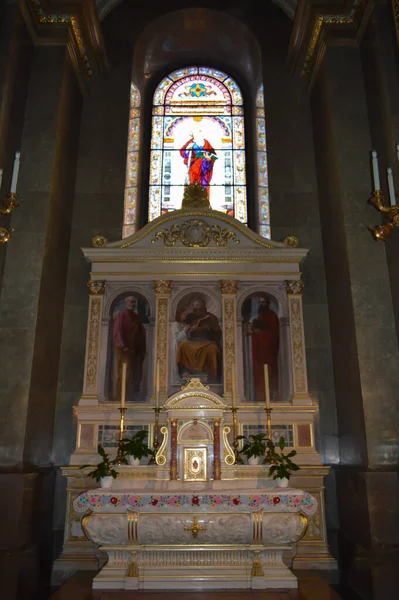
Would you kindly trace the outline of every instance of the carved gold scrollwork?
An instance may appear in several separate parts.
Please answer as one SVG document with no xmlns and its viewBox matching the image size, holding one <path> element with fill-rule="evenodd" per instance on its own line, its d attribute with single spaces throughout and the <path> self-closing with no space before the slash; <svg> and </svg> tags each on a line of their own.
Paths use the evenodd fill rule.
<svg viewBox="0 0 399 600">
<path fill-rule="evenodd" d="M 200 184 L 197 181 L 185 187 L 182 203 L 182 209 L 193 208 L 210 208 L 210 204 L 207 192 L 205 188 Z"/>
<path fill-rule="evenodd" d="M 172 289 L 172 281 L 164 280 L 158 280 L 154 281 L 154 289 L 156 294 L 159 295 L 168 295 L 171 293 Z"/>
<path fill-rule="evenodd" d="M 241 243 L 234 232 L 226 228 L 222 229 L 219 225 L 210 225 L 202 219 L 190 219 L 181 225 L 175 224 L 170 229 L 165 228 L 158 231 L 152 241 L 153 244 L 162 239 L 165 246 L 170 247 L 175 246 L 178 241 L 187 247 L 197 248 L 202 247 L 207 247 L 212 240 L 219 247 L 223 247 L 227 246 L 229 239 L 236 243 Z"/>
<path fill-rule="evenodd" d="M 286 291 L 288 295 L 298 295 L 302 294 L 304 287 L 304 282 L 301 280 L 293 280 L 291 281 L 289 280 L 285 282 L 286 286 Z"/>
<path fill-rule="evenodd" d="M 89 280 L 87 284 L 88 289 L 90 295 L 103 295 L 105 292 L 106 281 L 94 280 Z"/>
<path fill-rule="evenodd" d="M 288 237 L 284 239 L 284 243 L 286 246 L 295 248 L 299 246 L 299 240 L 297 237 L 293 236 L 288 236 Z"/>
<path fill-rule="evenodd" d="M 103 236 L 99 235 L 98 235 L 92 238 L 92 246 L 95 247 L 103 247 L 107 246 L 108 242 L 108 239 Z"/>
<path fill-rule="evenodd" d="M 237 293 L 238 282 L 233 280 L 222 280 L 220 281 L 221 293 L 223 294 L 227 294 L 232 295 Z"/>
<path fill-rule="evenodd" d="M 235 462 L 235 455 L 233 450 L 230 445 L 227 437 L 230 432 L 230 427 L 224 425 L 223 430 L 223 438 L 224 448 L 227 453 L 225 453 L 224 460 L 226 464 L 230 466 L 234 464 Z"/>
<path fill-rule="evenodd" d="M 163 440 L 159 449 L 156 455 L 156 463 L 160 466 L 166 465 L 165 464 L 167 460 L 167 453 L 168 433 L 168 429 L 166 426 L 162 426 L 160 430 L 161 434 L 163 434 Z"/>
</svg>

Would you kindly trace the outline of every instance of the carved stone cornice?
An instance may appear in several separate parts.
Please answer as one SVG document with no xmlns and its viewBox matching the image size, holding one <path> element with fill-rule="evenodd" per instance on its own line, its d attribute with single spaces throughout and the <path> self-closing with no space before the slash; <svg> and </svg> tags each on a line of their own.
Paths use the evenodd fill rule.
<svg viewBox="0 0 399 600">
<path fill-rule="evenodd" d="M 293 72 L 297 73 L 307 80 L 310 87 L 312 87 L 325 53 L 328 44 L 356 45 L 360 41 L 375 4 L 375 0 L 340 0 L 333 3 L 316 0 L 302 0 L 298 5 L 295 16 L 288 55 L 288 62 Z"/>
<path fill-rule="evenodd" d="M 104 43 L 96 6 L 95 0 L 76 0 L 72 2 L 65 0 L 19 0 L 19 5 L 34 45 L 66 45 L 67 49 L 81 87 L 85 88 L 88 82 L 96 72 L 101 72 L 107 65 L 107 61 Z"/>
<path fill-rule="evenodd" d="M 220 283 L 221 291 L 222 295 L 235 295 L 237 292 L 238 282 L 233 280 L 221 280 Z"/>
<path fill-rule="evenodd" d="M 87 284 L 87 286 L 89 291 L 89 295 L 104 295 L 105 291 L 106 281 L 96 280 L 89 280 Z"/>
<path fill-rule="evenodd" d="M 155 281 L 154 282 L 154 288 L 156 295 L 170 295 L 170 294 L 172 290 L 172 281 L 164 280 L 157 280 Z"/>
<path fill-rule="evenodd" d="M 301 295 L 303 291 L 304 287 L 304 282 L 301 280 L 287 280 L 285 283 L 286 287 L 286 291 L 288 295 Z"/>
</svg>

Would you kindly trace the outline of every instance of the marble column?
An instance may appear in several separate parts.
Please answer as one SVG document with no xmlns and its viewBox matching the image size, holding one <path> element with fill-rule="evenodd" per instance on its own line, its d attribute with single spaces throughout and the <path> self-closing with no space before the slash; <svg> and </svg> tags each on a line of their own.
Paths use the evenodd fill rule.
<svg viewBox="0 0 399 600">
<path fill-rule="evenodd" d="M 224 397 L 232 399 L 232 374 L 237 372 L 236 361 L 236 298 L 238 283 L 237 281 L 221 280 L 220 284 L 223 302 L 223 359 L 224 371 L 223 375 L 224 387 Z M 239 399 L 237 393 L 237 384 L 236 387 L 236 403 Z"/>
<path fill-rule="evenodd" d="M 178 419 L 174 418 L 170 420 L 171 442 L 171 447 L 170 470 L 170 480 L 177 480 L 178 476 L 177 467 L 177 433 Z"/>
<path fill-rule="evenodd" d="M 172 281 L 157 280 L 153 282 L 156 296 L 156 319 L 155 342 L 155 352 L 154 371 L 153 375 L 154 381 L 154 391 L 157 385 L 156 378 L 159 377 L 159 395 L 162 402 L 167 398 L 168 384 L 168 350 L 169 314 L 169 298 L 172 288 Z"/>
<path fill-rule="evenodd" d="M 64 47 L 36 47 L 33 53 L 27 92 L 21 139 L 17 147 L 21 152 L 21 163 L 17 191 L 22 205 L 11 214 L 10 226 L 16 230 L 5 254 L 0 305 L 0 350 L 3 358 L 0 376 L 0 408 L 7 417 L 0 425 L 1 485 L 3 499 L 12 515 L 1 529 L 0 545 L 14 565 L 3 564 L 12 586 L 19 579 L 27 597 L 34 597 L 33 587 L 38 583 L 39 571 L 37 566 L 41 560 L 40 576 L 43 582 L 49 577 L 51 566 L 52 524 L 54 477 L 52 450 L 55 407 L 61 340 L 65 332 L 62 327 L 71 225 L 82 94 Z M 33 570 L 28 577 L 22 577 L 20 567 L 29 563 Z M 10 593 L 1 585 L 7 598 L 15 598 L 10 587 Z M 34 529 L 28 523 L 35 523 Z"/>
<path fill-rule="evenodd" d="M 105 291 L 105 281 L 91 280 L 88 283 L 89 297 L 89 311 L 86 342 L 86 351 L 83 390 L 80 404 L 98 404 L 98 369 L 100 350 L 100 337 L 103 299 Z"/>
<path fill-rule="evenodd" d="M 341 461 L 338 476 L 341 562 L 345 578 L 362 598 L 394 597 L 398 586 L 396 570 L 392 570 L 390 577 L 381 577 L 380 565 L 388 551 L 392 553 L 399 542 L 399 482 L 397 476 L 397 466 L 399 455 L 399 406 L 397 400 L 399 384 L 399 354 L 388 264 L 385 245 L 374 241 L 365 227 L 375 215 L 367 201 L 372 190 L 370 155 L 373 145 L 370 136 L 370 114 L 366 101 L 364 72 L 359 47 L 328 47 L 312 93 L 312 107 L 322 226 L 327 281 Z"/>
</svg>

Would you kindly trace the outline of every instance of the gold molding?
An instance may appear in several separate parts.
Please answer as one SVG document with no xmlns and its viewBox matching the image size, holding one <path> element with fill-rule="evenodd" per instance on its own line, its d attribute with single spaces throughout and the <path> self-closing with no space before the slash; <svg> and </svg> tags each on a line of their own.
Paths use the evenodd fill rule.
<svg viewBox="0 0 399 600">
<path fill-rule="evenodd" d="M 99 296 L 104 295 L 105 291 L 106 283 L 106 281 L 102 280 L 89 280 L 87 284 L 87 286 L 89 291 L 89 295 L 94 296 L 94 295 Z"/>
<path fill-rule="evenodd" d="M 232 280 L 221 280 L 220 282 L 220 286 L 222 295 L 236 295 L 238 286 L 238 281 Z"/>
<path fill-rule="evenodd" d="M 204 186 L 203 186 L 196 181 L 192 184 L 186 186 L 184 191 L 182 203 L 182 209 L 193 208 L 203 208 L 208 209 L 210 208 L 210 204 L 207 192 Z"/>
<path fill-rule="evenodd" d="M 154 285 L 155 294 L 160 295 L 169 296 L 172 290 L 172 281 L 166 280 L 155 280 L 153 285 Z"/>
<path fill-rule="evenodd" d="M 304 287 L 304 282 L 301 280 L 287 280 L 285 282 L 287 295 L 302 295 Z"/>
</svg>

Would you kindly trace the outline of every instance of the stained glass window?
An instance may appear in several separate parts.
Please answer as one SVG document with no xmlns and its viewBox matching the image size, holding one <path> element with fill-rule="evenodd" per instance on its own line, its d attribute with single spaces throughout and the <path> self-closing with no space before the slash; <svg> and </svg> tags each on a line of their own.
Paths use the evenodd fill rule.
<svg viewBox="0 0 399 600">
<path fill-rule="evenodd" d="M 137 194 L 137 186 L 139 151 L 140 117 L 140 93 L 137 87 L 131 82 L 130 103 L 129 132 L 128 137 L 128 146 L 126 172 L 125 199 L 124 205 L 123 238 L 128 236 L 135 232 L 136 228 Z"/>
<path fill-rule="evenodd" d="M 265 119 L 264 98 L 264 92 L 263 85 L 261 85 L 256 96 L 256 119 L 257 141 L 258 180 L 259 233 L 263 236 L 269 238 L 271 237 L 270 222 L 269 197 L 266 140 Z"/>
<path fill-rule="evenodd" d="M 243 223 L 247 222 L 245 145 L 243 101 L 239 87 L 228 75 L 216 69 L 201 67 L 188 67 L 173 72 L 158 85 L 153 98 L 149 204 L 149 220 L 180 208 L 185 186 L 196 181 L 206 188 L 212 208 L 236 217 Z"/>
</svg>

